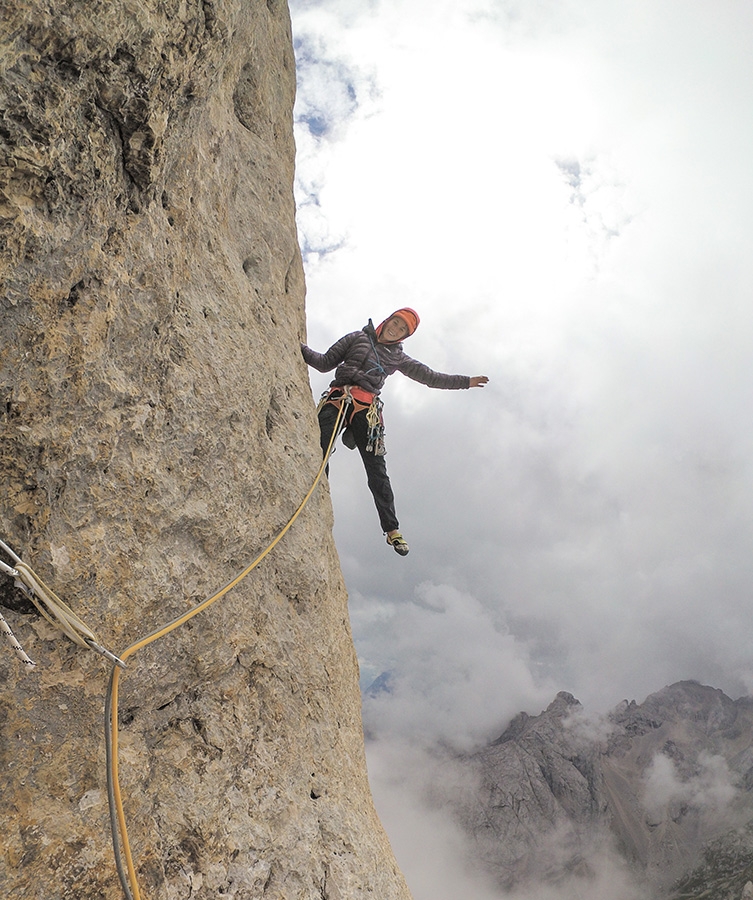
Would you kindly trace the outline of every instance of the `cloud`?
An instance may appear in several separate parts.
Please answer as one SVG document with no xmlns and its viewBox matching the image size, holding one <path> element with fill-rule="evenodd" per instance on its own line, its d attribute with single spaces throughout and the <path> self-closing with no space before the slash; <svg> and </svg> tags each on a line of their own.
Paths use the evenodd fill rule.
<svg viewBox="0 0 753 900">
<path fill-rule="evenodd" d="M 484 738 L 520 709 L 536 714 L 558 690 L 568 690 L 597 713 L 681 679 L 694 678 L 738 696 L 753 687 L 753 667 L 747 635 L 753 576 L 751 506 L 753 495 L 753 381 L 750 377 L 753 211 L 751 192 L 753 61 L 746 40 L 753 24 L 753 6 L 740 0 L 644 3 L 399 0 L 299 2 L 291 7 L 301 60 L 298 120 L 300 231 L 306 254 L 309 343 L 318 349 L 402 304 L 419 309 L 423 323 L 405 350 L 438 370 L 491 376 L 488 388 L 464 392 L 430 391 L 395 374 L 384 390 L 389 468 L 411 554 L 402 560 L 383 542 L 358 457 L 340 447 L 330 469 L 337 544 L 351 598 L 351 616 L 365 683 L 388 670 L 393 689 L 365 702 L 366 721 L 382 749 L 442 741 L 461 748 Z M 592 884 L 628 884 L 606 856 Z M 396 765 L 405 797 L 416 768 Z M 432 814 L 443 849 L 455 838 Z M 311 374 L 316 395 L 330 378 Z"/>
<path fill-rule="evenodd" d="M 576 871 L 552 883 L 537 881 L 520 890 L 497 894 L 497 900 L 603 900 L 606 896 L 613 900 L 647 900 L 647 889 L 612 848 L 598 845 L 588 849 Z M 545 857 L 556 858 L 558 847 L 542 847 L 541 854 Z"/>
<path fill-rule="evenodd" d="M 576 834 L 570 829 L 560 829 L 540 838 L 534 857 L 528 860 L 526 886 L 505 890 L 480 861 L 472 839 L 453 818 L 451 810 L 460 795 L 473 796 L 476 789 L 472 776 L 459 759 L 451 755 L 428 751 L 411 742 L 391 738 L 370 742 L 368 746 L 369 774 L 376 804 L 414 897 L 418 900 L 455 900 L 460 896 L 470 896 L 477 900 L 600 900 L 607 895 L 612 900 L 646 900 L 646 888 L 620 857 L 603 834 Z M 570 863 L 568 872 L 563 875 L 562 866 L 566 861 Z M 572 864 L 575 848 L 577 861 Z"/>
<path fill-rule="evenodd" d="M 650 818 L 651 824 L 657 825 L 668 819 L 678 819 L 689 806 L 708 821 L 726 824 L 727 829 L 734 824 L 730 817 L 730 808 L 738 792 L 732 773 L 723 757 L 707 753 L 700 754 L 697 761 L 697 772 L 683 777 L 670 757 L 662 752 L 654 756 L 647 773 L 642 803 Z"/>
<path fill-rule="evenodd" d="M 368 746 L 369 777 L 380 818 L 388 833 L 399 864 L 416 900 L 455 900 L 462 896 L 470 896 L 477 900 L 500 900 L 499 890 L 473 861 L 472 849 L 466 835 L 448 813 L 446 795 L 466 784 L 467 774 L 449 758 L 430 753 L 412 743 L 392 738 L 370 742 Z"/>
<path fill-rule="evenodd" d="M 299 3 L 292 8 L 295 14 L 294 43 L 298 83 L 294 115 L 297 152 L 295 190 L 299 228 L 304 262 L 310 265 L 345 247 L 346 232 L 343 226 L 338 226 L 327 212 L 328 171 L 336 158 L 336 146 L 347 139 L 349 128 L 361 118 L 370 114 L 378 95 L 373 68 L 359 64 L 347 50 L 339 51 L 337 36 L 347 24 L 332 17 L 334 31 L 308 26 L 306 8 L 313 5 Z M 321 7 L 309 10 L 316 13 Z"/>
<path fill-rule="evenodd" d="M 576 749 L 591 750 L 596 746 L 606 749 L 606 745 L 614 730 L 614 724 L 609 717 L 582 707 L 573 707 L 572 711 L 562 720 L 563 731 L 569 733 L 570 741 Z"/>
<path fill-rule="evenodd" d="M 351 614 L 359 636 L 359 655 L 363 669 L 374 673 L 389 672 L 388 689 L 365 696 L 364 719 L 366 730 L 377 738 L 390 736 L 424 747 L 440 744 L 464 751 L 502 730 L 510 717 L 529 704 L 544 702 L 549 692 L 535 685 L 525 647 L 510 634 L 503 620 L 482 607 L 478 601 L 452 587 L 427 583 L 419 586 L 410 600 L 396 603 L 384 602 L 375 610 L 369 602 L 352 601 Z"/>
</svg>

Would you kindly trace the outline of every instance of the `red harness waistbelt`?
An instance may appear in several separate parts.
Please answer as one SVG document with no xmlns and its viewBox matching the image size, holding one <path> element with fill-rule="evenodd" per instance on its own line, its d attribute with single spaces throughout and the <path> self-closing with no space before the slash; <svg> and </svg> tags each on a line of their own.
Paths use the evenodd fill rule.
<svg viewBox="0 0 753 900">
<path fill-rule="evenodd" d="M 356 413 L 369 408 L 376 398 L 375 394 L 353 385 L 349 385 L 345 387 L 335 386 L 329 390 L 322 402 L 334 405 L 339 408 L 346 392 L 346 390 L 349 394 L 351 399 L 351 409 L 347 417 L 348 424 Z"/>
<path fill-rule="evenodd" d="M 353 386 L 349 386 L 350 395 L 357 401 L 364 404 L 370 405 L 373 401 L 376 395 L 357 386 Z"/>
</svg>

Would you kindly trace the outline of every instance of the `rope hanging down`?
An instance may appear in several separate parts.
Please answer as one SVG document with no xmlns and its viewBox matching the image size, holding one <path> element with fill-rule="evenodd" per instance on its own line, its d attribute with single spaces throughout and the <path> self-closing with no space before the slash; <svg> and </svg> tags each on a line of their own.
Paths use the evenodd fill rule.
<svg viewBox="0 0 753 900">
<path fill-rule="evenodd" d="M 21 646 L 11 628 L 0 612 L 0 630 L 5 636 L 18 659 L 25 665 L 30 668 L 35 667 L 35 663 L 30 659 Z M 18 579 L 21 575 L 16 569 L 0 560 L 0 570 L 11 577 Z M 13 559 L 18 559 L 14 553 L 0 540 L 0 544 L 4 548 L 5 552 Z M 16 579 L 16 585 L 25 590 L 23 586 Z"/>
<path fill-rule="evenodd" d="M 119 782 L 118 751 L 118 691 L 120 670 L 116 664 L 112 669 L 105 706 L 105 736 L 107 767 L 107 789 L 115 863 L 124 893 L 127 900 L 141 900 L 127 830 Z M 130 646 L 122 653 L 117 663 L 125 669 L 125 661 L 134 653 L 173 631 L 206 609 L 235 587 L 270 553 L 292 526 L 312 496 L 326 468 L 340 424 L 351 401 L 349 390 L 345 388 L 330 442 L 314 481 L 300 504 L 286 524 L 266 548 L 239 574 L 213 595 Z"/>
<path fill-rule="evenodd" d="M 72 641 L 80 646 L 94 650 L 117 665 L 123 666 L 123 662 L 99 644 L 95 635 L 67 604 L 63 602 L 25 562 L 4 542 L 0 539 L 0 547 L 13 561 L 13 567 L 0 560 L 0 570 L 15 579 L 15 585 L 25 593 L 45 619 L 63 631 Z M 9 639 L 16 654 L 26 665 L 35 665 L 23 651 L 6 622 L 6 628 L 0 627 Z"/>
<path fill-rule="evenodd" d="M 24 664 L 30 668 L 35 667 L 35 663 L 31 660 L 25 652 L 1 612 L 0 615 L 0 630 L 5 635 L 18 659 Z"/>
</svg>

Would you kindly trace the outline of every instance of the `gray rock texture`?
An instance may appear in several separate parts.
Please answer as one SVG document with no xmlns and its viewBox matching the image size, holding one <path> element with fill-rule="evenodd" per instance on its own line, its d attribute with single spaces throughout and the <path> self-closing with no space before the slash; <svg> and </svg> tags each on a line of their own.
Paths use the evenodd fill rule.
<svg viewBox="0 0 753 900">
<path fill-rule="evenodd" d="M 274 0 L 0 0 L 0 534 L 116 653 L 221 587 L 253 558 L 288 520 L 315 477 L 320 459 L 312 401 L 298 342 L 304 337 L 304 280 L 294 221 L 292 110 L 295 74 L 287 5 Z M 120 683 L 120 779 L 142 896 L 152 898 L 269 898 L 273 900 L 407 900 L 409 895 L 372 806 L 365 767 L 357 670 L 325 483 L 272 555 L 233 592 L 186 626 L 132 657 Z M 121 897 L 109 838 L 102 717 L 109 667 L 101 657 L 70 642 L 36 614 L 28 613 L 18 591 L 3 574 L 0 589 L 3 612 L 38 668 L 26 672 L 3 642 L 0 646 L 0 895 L 7 900 Z"/>
<path fill-rule="evenodd" d="M 680 682 L 651 695 L 641 704 L 624 701 L 606 718 L 587 717 L 580 703 L 564 691 L 538 716 L 519 715 L 494 743 L 461 761 L 473 785 L 455 805 L 456 814 L 471 837 L 479 860 L 504 888 L 532 880 L 556 881 L 579 874 L 588 879 L 595 859 L 610 856 L 629 866 L 645 897 L 738 899 L 753 871 L 753 701 L 748 698 L 733 701 L 721 691 L 692 682 Z"/>
</svg>

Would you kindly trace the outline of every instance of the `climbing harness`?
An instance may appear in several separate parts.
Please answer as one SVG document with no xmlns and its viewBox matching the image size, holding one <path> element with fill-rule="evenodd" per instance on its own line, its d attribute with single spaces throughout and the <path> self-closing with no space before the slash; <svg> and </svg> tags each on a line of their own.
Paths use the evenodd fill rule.
<svg viewBox="0 0 753 900">
<path fill-rule="evenodd" d="M 343 401 L 352 408 L 349 415 L 342 414 L 341 423 L 345 428 L 351 422 L 354 415 L 358 412 L 369 407 L 375 399 L 375 395 L 354 385 L 333 386 L 323 392 L 316 411 L 317 415 L 325 405 L 330 404 L 339 409 Z"/>
<path fill-rule="evenodd" d="M 107 767 L 107 789 L 115 862 L 120 882 L 127 900 L 141 900 L 128 835 L 119 783 L 118 748 L 118 690 L 120 670 L 116 664 L 112 670 L 105 705 L 105 736 Z M 275 547 L 292 526 L 312 496 L 326 468 L 340 424 L 352 399 L 346 390 L 340 400 L 338 415 L 330 442 L 312 485 L 289 520 L 265 549 L 239 574 L 213 595 L 158 629 L 133 644 L 122 653 L 119 662 L 124 663 L 134 653 L 173 631 L 213 604 L 241 582 Z"/>
<path fill-rule="evenodd" d="M 385 431 L 382 412 L 383 408 L 383 403 L 377 395 L 352 385 L 331 387 L 323 393 L 317 408 L 317 413 L 328 403 L 338 407 L 344 397 L 349 397 L 352 408 L 349 416 L 343 416 L 345 432 L 343 436 L 343 442 L 351 449 L 355 449 L 355 441 L 346 439 L 349 433 L 347 429 L 356 413 L 365 410 L 368 427 L 368 442 L 366 448 L 367 452 L 371 452 L 378 456 L 386 456 L 386 449 L 384 437 Z"/>
<path fill-rule="evenodd" d="M 0 548 L 13 560 L 13 566 L 0 561 L 0 570 L 14 579 L 16 585 L 31 601 L 45 619 L 60 629 L 76 644 L 93 650 L 117 665 L 124 666 L 123 662 L 99 644 L 95 635 L 67 604 L 62 601 L 26 563 L 4 542 L 0 539 Z M 0 625 L 19 659 L 27 665 L 33 665 L 21 648 L 14 646 L 15 637 L 6 622 L 7 631 Z M 23 655 L 18 654 L 20 648 Z"/>
</svg>

